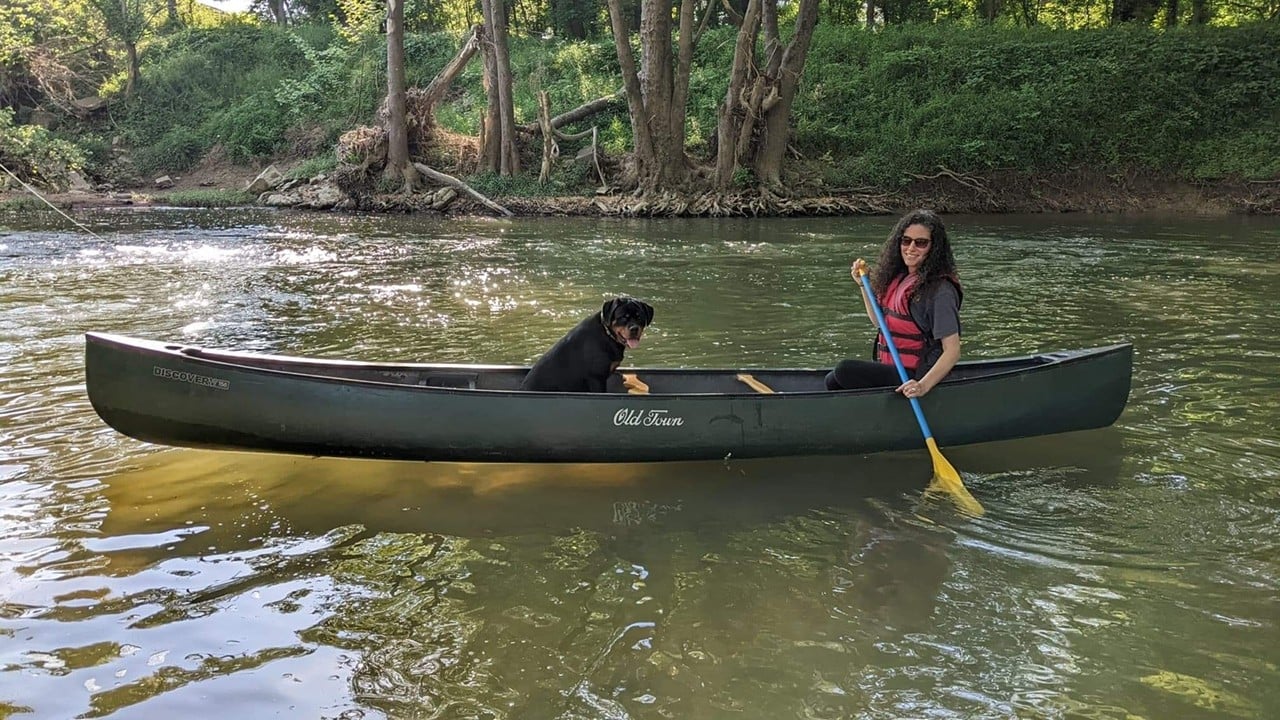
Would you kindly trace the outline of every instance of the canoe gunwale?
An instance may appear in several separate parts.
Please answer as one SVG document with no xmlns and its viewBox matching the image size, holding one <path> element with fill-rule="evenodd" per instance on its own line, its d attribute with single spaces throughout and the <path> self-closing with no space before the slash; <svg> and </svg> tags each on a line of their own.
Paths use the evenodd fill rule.
<svg viewBox="0 0 1280 720">
<path fill-rule="evenodd" d="M 466 372 L 525 371 L 529 366 L 515 365 L 357 361 L 205 349 L 197 346 L 155 342 L 106 333 L 87 332 L 86 342 L 112 345 L 139 354 L 169 356 L 203 365 L 332 384 L 435 394 L 498 396 L 529 399 L 540 398 L 655 398 L 660 399 L 724 397 L 776 402 L 790 398 L 857 397 L 894 392 L 891 387 L 832 390 L 807 390 L 761 393 L 748 389 L 738 392 L 689 392 L 671 393 L 655 392 L 643 394 L 544 391 L 428 386 L 322 374 L 299 369 L 279 369 L 236 360 L 258 361 L 352 369 L 393 370 L 436 370 Z M 1092 348 L 989 359 L 964 360 L 958 365 L 974 369 L 991 366 L 992 370 L 964 377 L 944 379 L 938 387 L 956 387 L 1004 379 L 1011 375 L 1026 375 L 1050 371 L 1063 365 L 1102 357 L 1132 349 L 1132 343 L 1119 342 Z M 649 375 L 688 373 L 731 376 L 740 373 L 816 374 L 828 372 L 830 368 L 673 368 L 618 367 L 616 372 Z"/>
</svg>

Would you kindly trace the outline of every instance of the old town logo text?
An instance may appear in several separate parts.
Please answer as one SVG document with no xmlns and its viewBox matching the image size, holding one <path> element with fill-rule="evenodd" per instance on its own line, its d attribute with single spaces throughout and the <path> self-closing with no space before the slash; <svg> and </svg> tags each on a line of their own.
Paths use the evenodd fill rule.
<svg viewBox="0 0 1280 720">
<path fill-rule="evenodd" d="M 627 409 L 623 408 L 617 411 L 613 417 L 613 425 L 618 426 L 651 427 L 671 427 L 683 425 L 683 418 L 670 415 L 668 410 L 649 410 Z"/>
</svg>

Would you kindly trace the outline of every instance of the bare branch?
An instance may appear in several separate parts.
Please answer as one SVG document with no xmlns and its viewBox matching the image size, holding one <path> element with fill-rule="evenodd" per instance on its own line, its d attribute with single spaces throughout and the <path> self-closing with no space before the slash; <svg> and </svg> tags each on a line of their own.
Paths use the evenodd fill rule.
<svg viewBox="0 0 1280 720">
<path fill-rule="evenodd" d="M 462 181 L 450 175 L 435 170 L 420 162 L 413 162 L 413 166 L 421 175 L 438 183 L 455 188 L 487 207 L 506 216 L 513 216 L 512 212 L 501 205 L 491 200 Z"/>
</svg>

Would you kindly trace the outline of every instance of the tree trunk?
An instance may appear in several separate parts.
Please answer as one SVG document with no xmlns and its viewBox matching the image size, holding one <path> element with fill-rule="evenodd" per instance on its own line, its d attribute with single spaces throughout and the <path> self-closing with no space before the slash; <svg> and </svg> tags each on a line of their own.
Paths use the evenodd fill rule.
<svg viewBox="0 0 1280 720">
<path fill-rule="evenodd" d="M 694 43 L 695 0 L 681 0 L 679 19 L 679 43 L 673 66 L 671 7 L 668 0 L 641 0 L 640 13 L 641 64 L 642 72 L 638 71 L 630 45 L 630 30 L 621 0 L 608 0 L 609 13 L 633 130 L 636 167 L 636 185 L 642 195 L 683 187 L 689 179 L 689 166 L 684 146 L 687 90 Z"/>
<path fill-rule="evenodd" d="M 128 67 L 127 76 L 127 80 L 125 92 L 126 97 L 132 97 L 140 80 L 140 66 L 138 50 L 136 42 L 132 41 L 127 41 L 126 46 Z"/>
<path fill-rule="evenodd" d="M 513 84 L 510 63 L 508 40 L 506 8 L 503 0 L 482 0 L 482 8 L 488 32 L 485 46 L 486 56 L 486 69 L 492 73 L 488 93 L 489 97 L 484 142 L 481 150 L 489 154 L 482 156 L 481 165 L 504 176 L 513 176 L 519 172 L 519 159 L 516 142 L 516 129 L 512 88 Z"/>
<path fill-rule="evenodd" d="M 776 188 L 781 187 L 781 170 L 789 139 L 789 127 L 792 106 L 806 61 L 809 47 L 818 18 L 818 0 L 801 0 L 796 19 L 794 35 L 781 58 L 779 72 L 762 108 L 764 125 L 764 133 L 755 157 L 755 171 L 757 179 L 766 186 Z"/>
<path fill-rule="evenodd" d="M 607 0 L 611 23 L 611 28 L 620 65 L 633 135 L 633 149 L 637 166 L 637 180 L 644 175 L 646 168 L 654 162 L 653 138 L 651 137 L 643 93 L 639 81 L 639 77 L 629 40 L 630 30 L 619 0 Z"/>
<path fill-rule="evenodd" d="M 549 181 L 554 161 L 559 155 L 559 149 L 551 122 L 549 99 L 546 91 L 538 91 L 539 111 L 539 122 L 543 137 L 543 149 L 541 166 L 539 178 L 539 183 L 544 184 Z"/>
<path fill-rule="evenodd" d="M 487 99 L 485 113 L 482 118 L 478 142 L 479 147 L 478 170 L 496 173 L 500 172 L 501 162 L 500 102 L 497 91 L 497 80 L 496 57 L 492 51 L 491 26 L 485 25 L 479 28 L 482 46 L 483 69 L 482 82 Z"/>
<path fill-rule="evenodd" d="M 175 26 L 179 23 L 179 17 L 177 7 L 177 0 L 167 0 L 167 20 L 170 25 Z"/>
<path fill-rule="evenodd" d="M 722 190 L 729 189 L 742 157 L 739 139 L 744 129 L 754 126 L 755 118 L 749 103 L 743 103 L 746 84 L 755 78 L 755 47 L 760 21 L 760 0 L 750 0 L 738 32 L 727 91 L 718 113 L 715 182 L 717 187 Z"/>
<path fill-rule="evenodd" d="M 409 156 L 405 98 L 403 13 L 405 0 L 388 0 L 388 13 L 386 23 L 387 53 L 387 80 L 388 136 L 387 163 L 384 175 L 389 178 L 402 179 L 404 192 L 412 192 L 419 180 L 418 173 L 411 163 Z"/>
<path fill-rule="evenodd" d="M 1190 24 L 1200 26 L 1207 25 L 1210 18 L 1208 0 L 1192 0 L 1192 12 Z"/>
<path fill-rule="evenodd" d="M 777 4 L 768 0 L 751 0 L 739 31 L 728 89 L 720 109 L 717 132 L 716 186 L 722 190 L 728 189 L 744 165 L 750 165 L 758 184 L 781 193 L 781 171 L 788 143 L 791 110 L 818 15 L 818 0 L 800 0 L 794 36 L 786 49 L 782 48 L 777 19 Z M 765 36 L 765 59 L 758 69 L 754 51 L 761 29 Z"/>
<path fill-rule="evenodd" d="M 287 9 L 286 0 L 267 0 L 268 7 L 272 15 L 274 20 L 277 25 L 284 26 L 287 22 Z"/>
</svg>

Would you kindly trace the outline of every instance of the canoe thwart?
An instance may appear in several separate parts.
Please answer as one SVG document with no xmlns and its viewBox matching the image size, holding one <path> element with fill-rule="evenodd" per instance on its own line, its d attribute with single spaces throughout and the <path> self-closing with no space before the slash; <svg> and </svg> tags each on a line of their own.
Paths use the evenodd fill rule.
<svg viewBox="0 0 1280 720">
<path fill-rule="evenodd" d="M 767 385 L 753 377 L 750 373 L 739 373 L 735 378 L 748 386 L 757 392 L 767 394 L 773 394 L 775 391 Z"/>
<path fill-rule="evenodd" d="M 648 394 L 650 389 L 648 385 L 639 379 L 637 375 L 632 373 L 626 373 L 622 375 L 624 388 L 627 388 L 629 394 Z"/>
</svg>

